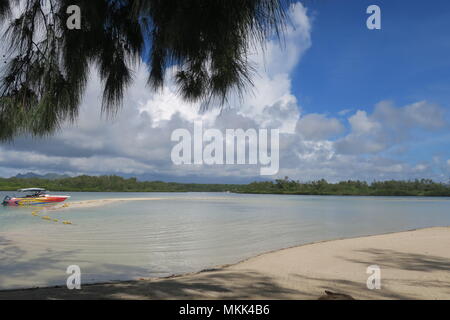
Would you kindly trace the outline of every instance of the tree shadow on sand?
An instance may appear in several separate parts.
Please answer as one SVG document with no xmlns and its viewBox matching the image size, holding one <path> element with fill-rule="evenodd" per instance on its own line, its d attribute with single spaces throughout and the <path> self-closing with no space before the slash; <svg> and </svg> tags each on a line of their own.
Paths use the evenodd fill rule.
<svg viewBox="0 0 450 320">
<path fill-rule="evenodd" d="M 432 271 L 450 271 L 450 259 L 438 256 L 429 255 L 425 254 L 409 253 L 386 249 L 367 248 L 369 249 L 357 250 L 357 252 L 370 255 L 370 259 L 362 260 L 344 258 L 345 260 L 356 263 L 367 265 L 373 264 L 374 261 L 381 261 L 379 264 L 380 266 L 412 271 L 423 271 L 427 272 Z"/>
<path fill-rule="evenodd" d="M 400 270 L 407 272 L 422 272 L 428 274 L 435 272 L 442 274 L 442 272 L 448 272 L 450 276 L 450 259 L 443 257 L 426 254 L 410 253 L 387 249 L 368 248 L 355 251 L 365 256 L 365 259 L 353 259 L 342 257 L 342 259 L 353 263 L 360 264 L 365 267 L 375 264 L 380 266 L 381 270 L 391 269 Z M 384 283 L 389 283 L 390 287 L 395 288 L 396 286 L 401 285 L 425 289 L 428 288 L 438 289 L 439 292 L 450 297 L 450 282 L 437 279 L 428 279 L 421 277 L 417 278 L 417 273 L 412 273 L 407 279 L 384 279 Z M 375 290 L 379 296 L 383 298 L 406 299 L 414 299 L 418 297 L 414 295 L 402 295 L 384 288 L 381 290 Z"/>
<path fill-rule="evenodd" d="M 195 275 L 149 280 L 130 281 L 89 285 L 82 286 L 82 290 L 72 290 L 62 287 L 22 290 L 16 290 L 0 292 L 0 299 L 256 299 L 292 299 L 293 296 L 301 294 L 315 300 L 317 296 L 283 287 L 275 283 L 271 278 L 255 272 L 248 272 L 218 271 L 201 273 Z"/>
</svg>

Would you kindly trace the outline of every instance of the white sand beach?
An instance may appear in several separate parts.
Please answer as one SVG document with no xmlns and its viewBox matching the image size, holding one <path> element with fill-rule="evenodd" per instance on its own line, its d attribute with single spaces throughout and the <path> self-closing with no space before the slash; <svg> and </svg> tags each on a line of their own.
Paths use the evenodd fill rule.
<svg viewBox="0 0 450 320">
<path fill-rule="evenodd" d="M 89 208 L 102 206 L 110 204 L 119 202 L 134 201 L 150 201 L 165 200 L 165 198 L 113 198 L 109 199 L 100 199 L 88 200 L 69 202 L 62 203 L 55 206 L 50 209 L 54 210 L 58 210 L 72 208 Z"/>
<path fill-rule="evenodd" d="M 72 290 L 62 287 L 4 291 L 0 292 L 0 299 L 316 299 L 322 296 L 326 290 L 341 294 L 349 295 L 356 299 L 450 299 L 450 227 L 437 227 L 411 231 L 314 243 L 267 253 L 230 266 L 223 266 L 197 273 L 160 279 L 145 279 L 104 284 L 84 285 L 81 290 Z M 366 271 L 369 265 L 378 265 L 381 269 L 381 289 L 368 290 L 366 283 L 369 276 Z"/>
<path fill-rule="evenodd" d="M 151 201 L 171 200 L 171 198 L 155 197 L 133 197 L 128 198 L 117 198 L 97 199 L 77 201 L 70 201 L 59 204 L 52 207 L 48 210 L 59 210 L 71 208 L 75 209 L 86 208 L 90 208 L 104 206 L 110 204 L 121 202 Z M 220 201 L 228 200 L 227 198 L 215 197 L 202 198 L 196 197 L 195 201 L 205 201 L 222 200 Z M 178 197 L 177 200 L 193 200 L 192 198 L 186 197 Z"/>
</svg>

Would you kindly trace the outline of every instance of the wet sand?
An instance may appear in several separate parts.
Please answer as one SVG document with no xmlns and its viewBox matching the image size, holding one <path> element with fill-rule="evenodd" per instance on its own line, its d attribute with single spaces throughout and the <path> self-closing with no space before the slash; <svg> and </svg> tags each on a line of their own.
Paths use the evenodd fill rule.
<svg viewBox="0 0 450 320">
<path fill-rule="evenodd" d="M 134 201 L 152 201 L 165 200 L 168 198 L 114 198 L 110 199 L 103 199 L 87 200 L 71 202 L 67 202 L 57 205 L 52 208 L 54 210 L 58 210 L 72 208 L 89 208 L 102 206 L 110 204 L 119 202 Z"/>
<path fill-rule="evenodd" d="M 437 227 L 404 232 L 321 242 L 270 252 L 230 266 L 223 266 L 197 273 L 158 279 L 144 279 L 133 281 L 87 285 L 82 285 L 82 290 L 69 290 L 65 287 L 46 288 L 4 291 L 0 292 L 0 299 L 316 299 L 322 296 L 325 290 L 347 295 L 357 299 L 450 299 L 450 227 Z M 369 290 L 366 284 L 368 277 L 367 266 L 378 265 L 381 269 L 381 289 Z"/>
<path fill-rule="evenodd" d="M 119 202 L 126 202 L 149 201 L 174 200 L 171 198 L 164 198 L 158 197 L 160 198 L 150 197 L 140 197 L 136 198 L 120 198 L 102 199 L 98 199 L 78 201 L 70 202 L 70 201 L 55 205 L 50 210 L 58 210 L 73 208 L 79 209 L 82 208 L 89 208 L 103 206 Z M 178 197 L 177 200 L 193 200 L 197 201 L 228 200 L 227 198 L 222 198 L 218 197 L 198 198 Z"/>
</svg>

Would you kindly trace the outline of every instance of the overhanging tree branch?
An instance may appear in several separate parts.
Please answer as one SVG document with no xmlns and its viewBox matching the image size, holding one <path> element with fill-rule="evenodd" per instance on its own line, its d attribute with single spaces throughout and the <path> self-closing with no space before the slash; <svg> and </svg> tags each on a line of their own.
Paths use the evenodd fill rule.
<svg viewBox="0 0 450 320">
<path fill-rule="evenodd" d="M 103 96 L 102 111 L 112 114 L 120 107 L 125 89 L 132 83 L 131 70 L 138 61 L 148 64 L 149 74 L 148 83 L 154 91 L 164 86 L 167 67 L 175 66 L 175 80 L 181 96 L 188 101 L 207 101 L 217 97 L 222 104 L 231 92 L 241 93 L 252 84 L 253 68 L 247 58 L 250 48 L 262 45 L 267 38 L 282 35 L 289 0 L 64 0 L 0 0 L 0 17 L 4 22 L 13 6 L 23 8 L 18 17 L 7 22 L 8 30 L 4 38 L 11 47 L 9 62 L 1 75 L 0 90 L 0 140 L 9 140 L 20 134 L 44 135 L 53 133 L 65 120 L 75 120 L 91 67 L 95 67 L 99 72 L 103 85 Z M 70 30 L 66 28 L 67 7 L 71 5 L 79 5 L 82 13 L 81 30 Z"/>
</svg>

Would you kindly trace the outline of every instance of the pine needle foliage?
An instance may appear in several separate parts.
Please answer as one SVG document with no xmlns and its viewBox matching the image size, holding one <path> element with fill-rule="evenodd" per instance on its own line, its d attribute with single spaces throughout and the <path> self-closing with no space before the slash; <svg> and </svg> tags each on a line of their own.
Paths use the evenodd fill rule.
<svg viewBox="0 0 450 320">
<path fill-rule="evenodd" d="M 148 66 L 149 74 L 148 82 L 149 90 L 160 90 L 166 82 L 167 69 L 174 70 L 171 74 L 181 96 L 187 101 L 218 101 L 223 104 L 232 91 L 241 94 L 252 85 L 253 66 L 248 60 L 249 52 L 274 35 L 280 37 L 283 32 L 289 0 L 25 0 L 0 0 L 0 20 L 5 31 L 2 39 L 3 45 L 10 48 L 3 58 L 4 65 L 0 72 L 0 141 L 10 140 L 19 135 L 45 136 L 53 133 L 66 121 L 75 121 L 91 70 L 98 70 L 103 86 L 102 112 L 112 115 L 120 108 L 125 90 L 133 81 L 133 69 L 142 61 Z M 68 30 L 66 23 L 69 16 L 67 7 L 75 4 L 81 8 L 81 29 Z"/>
</svg>

